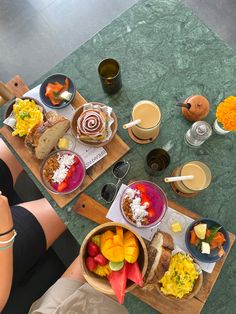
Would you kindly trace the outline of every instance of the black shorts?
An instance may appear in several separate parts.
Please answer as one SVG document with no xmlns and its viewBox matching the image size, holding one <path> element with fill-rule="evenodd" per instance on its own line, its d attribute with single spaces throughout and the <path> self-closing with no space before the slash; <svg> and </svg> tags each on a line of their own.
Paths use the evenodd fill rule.
<svg viewBox="0 0 236 314">
<path fill-rule="evenodd" d="M 11 173 L 6 164 L 0 159 L 0 189 L 3 195 L 7 197 L 10 204 L 15 206 L 11 206 L 11 210 L 13 219 L 14 227 L 17 233 L 14 244 L 13 251 L 13 261 L 14 265 L 13 274 L 13 287 L 23 281 L 40 258 L 46 251 L 46 240 L 44 232 L 41 226 L 33 214 L 21 206 L 13 205 L 21 201 L 14 189 L 13 185 L 13 181 Z"/>
</svg>

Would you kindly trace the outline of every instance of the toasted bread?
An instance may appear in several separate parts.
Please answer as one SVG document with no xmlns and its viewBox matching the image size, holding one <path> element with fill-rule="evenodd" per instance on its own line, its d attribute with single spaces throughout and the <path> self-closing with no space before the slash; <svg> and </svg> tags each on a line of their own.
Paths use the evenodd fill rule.
<svg viewBox="0 0 236 314">
<path fill-rule="evenodd" d="M 164 232 L 157 232 L 154 236 L 148 248 L 148 265 L 147 272 L 146 272 L 144 280 L 145 284 L 154 284 L 158 282 L 163 276 L 164 274 L 168 269 L 172 254 L 172 250 L 174 249 L 174 245 L 172 237 L 168 234 Z"/>
<path fill-rule="evenodd" d="M 40 125 L 36 125 L 25 138 L 25 144 L 29 151 L 34 154 L 37 159 L 44 159 L 51 151 L 56 145 L 58 141 L 66 132 L 69 128 L 70 124 L 69 120 L 63 117 L 57 115 L 50 117 L 47 121 Z"/>
</svg>

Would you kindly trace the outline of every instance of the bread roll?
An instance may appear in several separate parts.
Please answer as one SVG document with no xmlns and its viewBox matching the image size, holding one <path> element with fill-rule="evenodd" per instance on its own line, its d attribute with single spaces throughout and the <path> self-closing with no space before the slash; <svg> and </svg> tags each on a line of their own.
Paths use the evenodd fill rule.
<svg viewBox="0 0 236 314">
<path fill-rule="evenodd" d="M 66 132 L 69 128 L 70 124 L 69 120 L 65 118 L 58 115 L 52 115 L 47 121 L 40 125 L 39 124 L 32 128 L 28 135 L 26 136 L 25 140 L 25 144 L 28 150 L 33 154 L 34 154 L 37 159 L 44 159 L 51 151 L 56 145 L 58 141 Z"/>
<path fill-rule="evenodd" d="M 148 248 L 148 265 L 147 272 L 146 272 L 144 280 L 145 284 L 154 284 L 158 282 L 163 276 L 166 271 L 168 270 L 170 261 L 172 256 L 172 251 L 174 248 L 173 238 L 168 234 L 164 232 L 157 232 L 154 236 Z"/>
</svg>

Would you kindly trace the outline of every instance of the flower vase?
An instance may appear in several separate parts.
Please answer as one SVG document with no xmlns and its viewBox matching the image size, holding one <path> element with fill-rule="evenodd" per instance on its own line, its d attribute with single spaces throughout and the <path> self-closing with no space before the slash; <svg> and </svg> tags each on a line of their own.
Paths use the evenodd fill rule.
<svg viewBox="0 0 236 314">
<path fill-rule="evenodd" d="M 231 131 L 224 130 L 222 126 L 218 123 L 217 118 L 214 122 L 213 126 L 213 130 L 218 134 L 221 135 L 225 135 L 229 133 Z"/>
</svg>

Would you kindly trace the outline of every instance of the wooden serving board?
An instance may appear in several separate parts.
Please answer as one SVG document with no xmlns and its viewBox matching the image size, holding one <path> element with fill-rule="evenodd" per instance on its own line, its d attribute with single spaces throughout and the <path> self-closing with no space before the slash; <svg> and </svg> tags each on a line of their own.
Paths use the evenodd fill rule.
<svg viewBox="0 0 236 314">
<path fill-rule="evenodd" d="M 102 174 L 117 161 L 129 151 L 129 146 L 116 134 L 112 141 L 106 145 L 104 147 L 107 152 L 107 155 L 87 170 L 85 179 L 83 183 L 77 190 L 72 193 L 65 195 L 59 195 L 49 192 L 48 192 L 57 204 L 62 208 L 75 198 L 77 195 L 83 191 L 91 184 Z M 40 169 L 42 161 L 38 160 L 29 153 L 26 149 L 24 145 L 24 140 L 18 137 L 13 137 L 7 127 L 3 126 L 0 130 L 0 134 L 5 140 L 13 149 L 18 156 L 23 161 L 40 183 L 41 183 L 40 174 Z M 72 105 L 75 109 L 81 106 L 87 102 L 77 91 L 76 96 L 72 103 Z M 17 96 L 19 97 L 19 93 Z"/>
<path fill-rule="evenodd" d="M 227 256 L 226 256 L 217 262 L 212 273 L 210 274 L 204 272 L 203 286 L 199 292 L 194 298 L 187 300 L 181 300 L 177 301 L 166 298 L 159 294 L 157 290 L 147 291 L 138 287 L 134 289 L 131 293 L 158 311 L 165 314 L 189 314 L 191 311 L 191 314 L 196 314 L 200 313 L 219 275 Z M 111 221 L 105 217 L 108 210 L 99 203 L 84 193 L 82 193 L 76 203 L 74 207 L 75 212 L 99 224 L 100 224 Z M 199 218 L 200 216 L 193 212 L 181 206 L 170 200 L 168 200 L 168 205 L 172 208 L 183 214 L 195 219 Z M 230 242 L 230 250 L 235 240 L 235 235 L 229 232 Z"/>
</svg>

